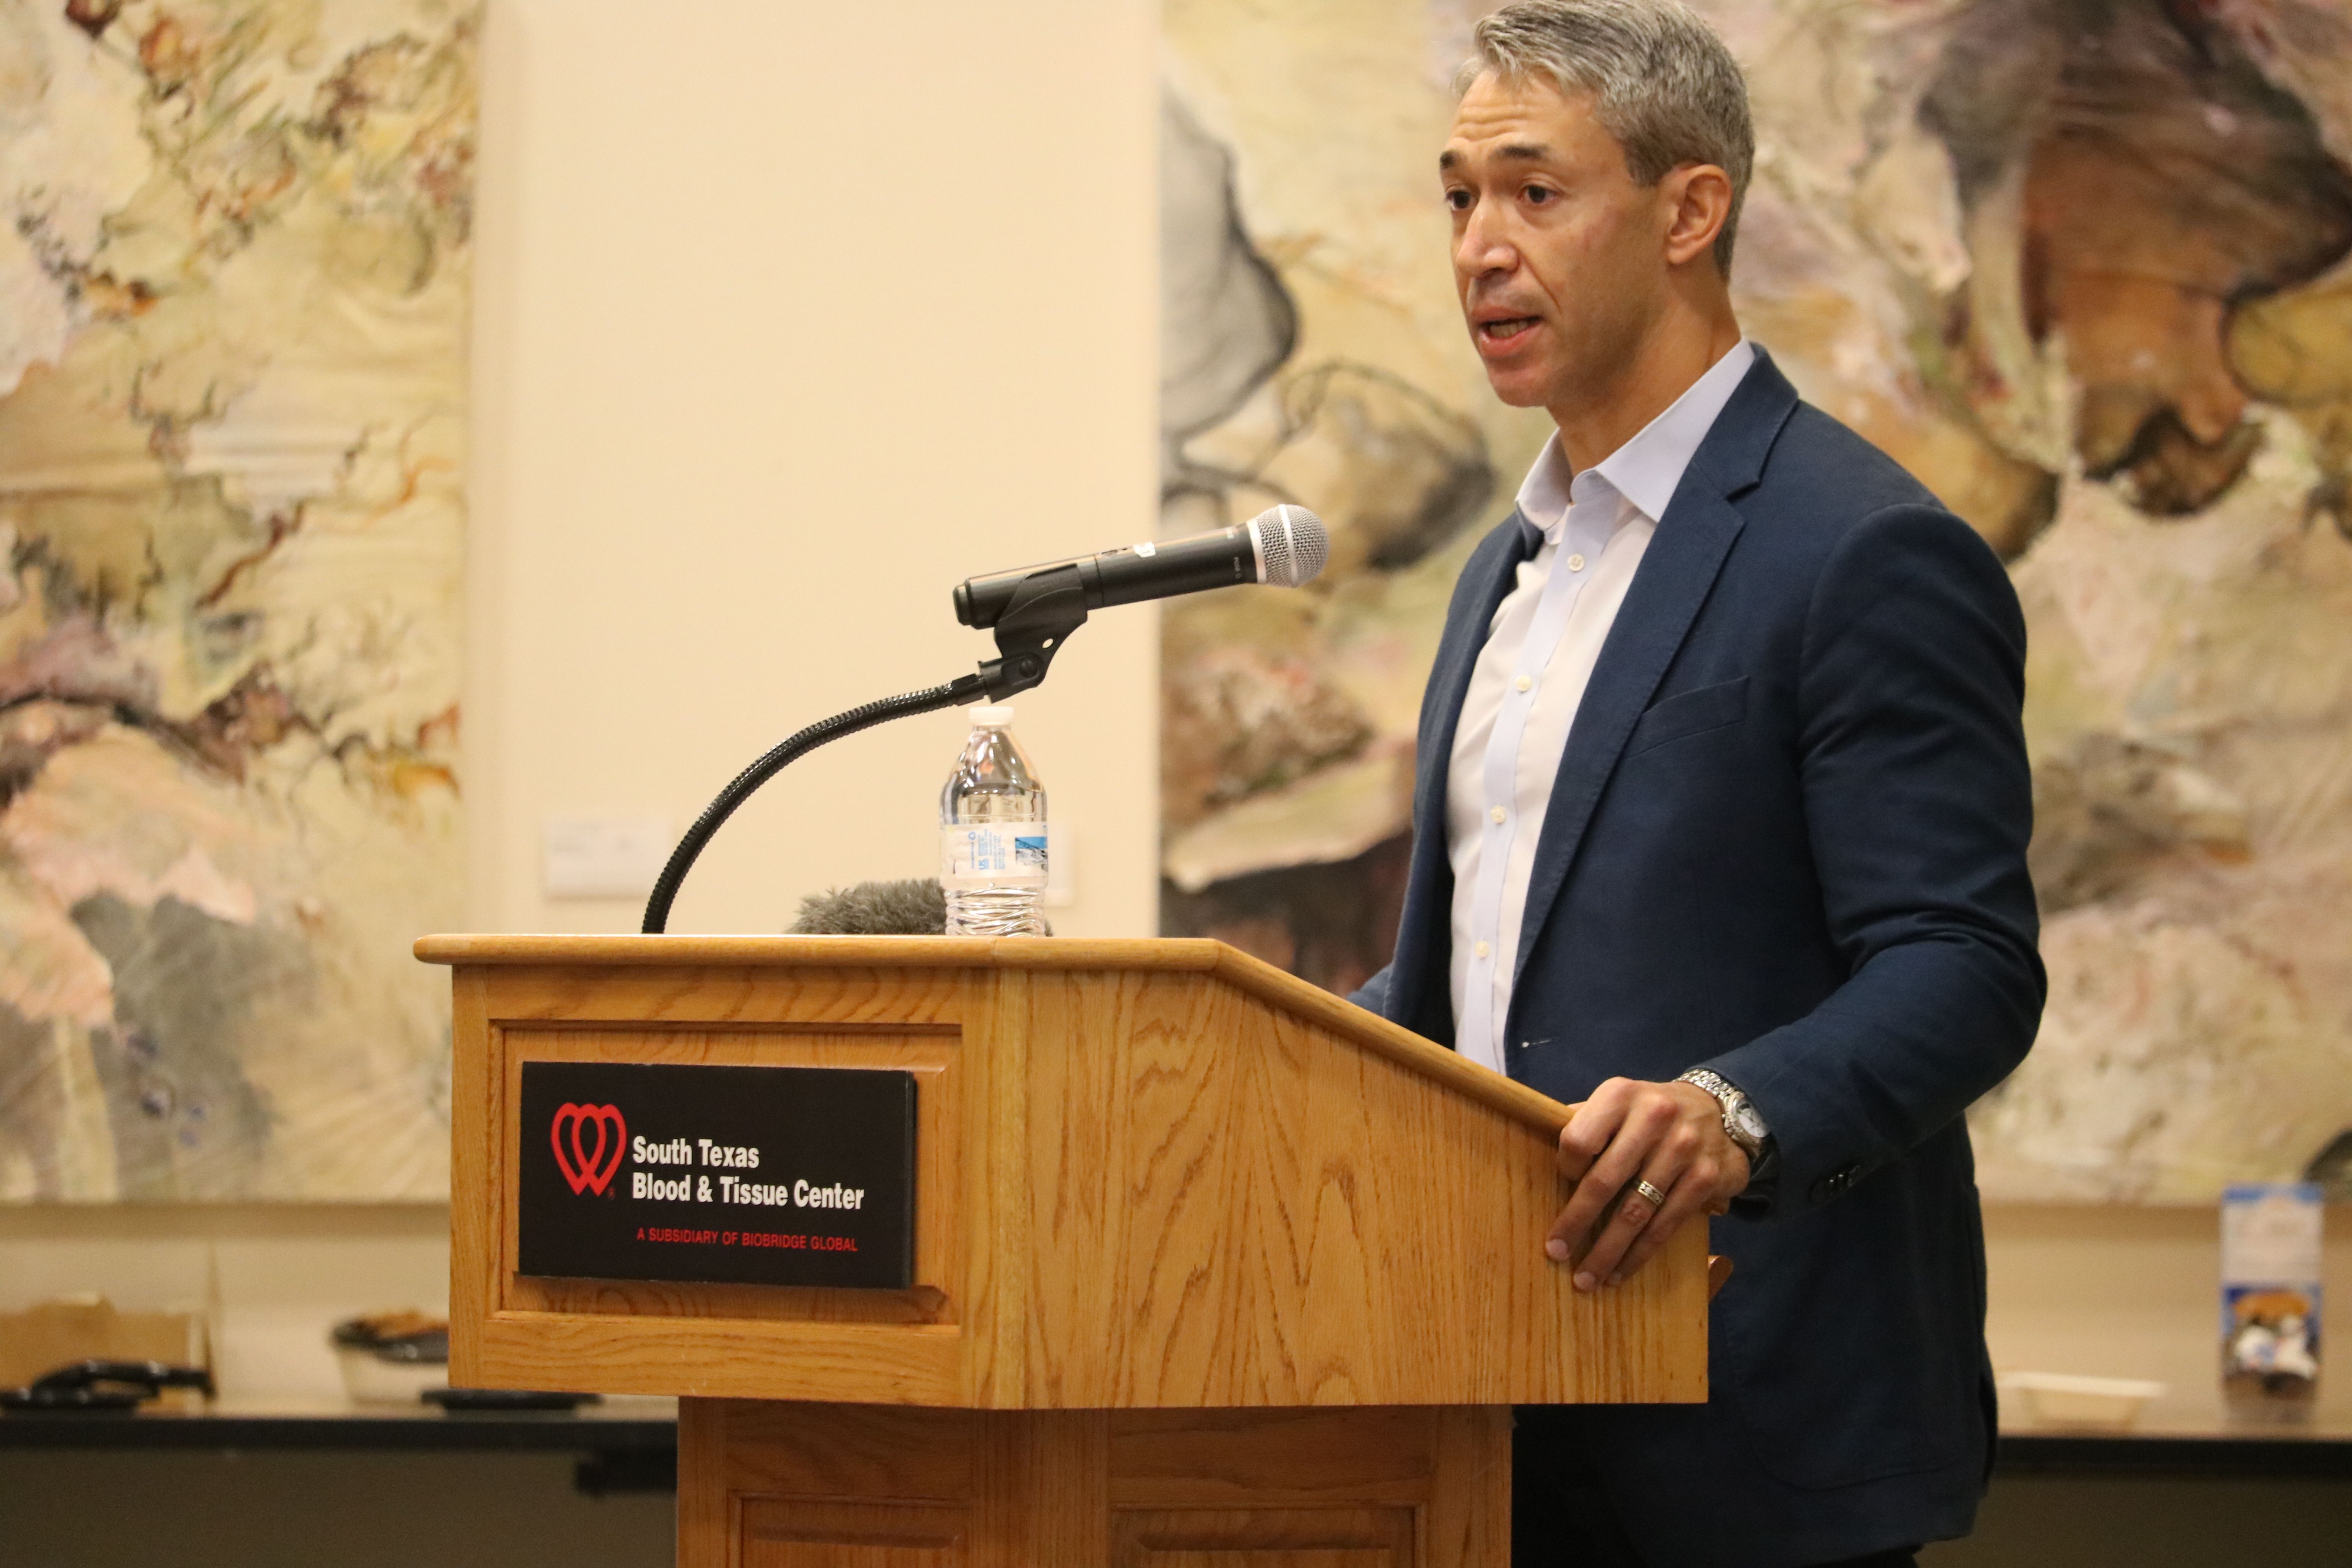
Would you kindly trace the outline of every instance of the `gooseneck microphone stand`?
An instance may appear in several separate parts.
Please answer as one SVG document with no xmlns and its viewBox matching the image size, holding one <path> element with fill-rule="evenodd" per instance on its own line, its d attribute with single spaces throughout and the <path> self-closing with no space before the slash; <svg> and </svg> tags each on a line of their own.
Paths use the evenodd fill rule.
<svg viewBox="0 0 2352 1568">
<path fill-rule="evenodd" d="M 738 807 L 784 767 L 824 743 L 891 721 L 986 699 L 996 702 L 1040 685 L 1066 638 L 1088 618 L 1081 579 L 1076 563 L 1034 571 L 1023 581 L 993 628 L 999 657 L 948 684 L 872 702 L 820 721 L 787 738 L 745 769 L 713 799 L 675 847 L 648 899 L 640 930 L 646 934 L 663 934 L 676 894 L 702 849 Z"/>
</svg>

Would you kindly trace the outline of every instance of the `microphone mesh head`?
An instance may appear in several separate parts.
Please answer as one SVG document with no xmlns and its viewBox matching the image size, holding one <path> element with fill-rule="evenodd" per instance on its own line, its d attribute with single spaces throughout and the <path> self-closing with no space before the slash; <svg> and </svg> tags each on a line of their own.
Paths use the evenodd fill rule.
<svg viewBox="0 0 2352 1568">
<path fill-rule="evenodd" d="M 1263 565 L 1262 583 L 1294 588 L 1313 580 L 1324 567 L 1328 555 L 1328 531 L 1321 519 L 1304 507 L 1286 504 L 1269 509 L 1252 521 L 1250 528 L 1258 543 Z"/>
</svg>

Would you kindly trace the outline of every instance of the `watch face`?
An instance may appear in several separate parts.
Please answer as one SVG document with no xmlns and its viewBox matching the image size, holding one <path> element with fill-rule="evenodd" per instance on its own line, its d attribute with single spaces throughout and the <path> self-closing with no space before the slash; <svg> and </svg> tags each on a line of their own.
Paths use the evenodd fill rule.
<svg viewBox="0 0 2352 1568">
<path fill-rule="evenodd" d="M 1768 1129 L 1760 1114 L 1752 1104 L 1743 1099 L 1738 1106 L 1733 1118 L 1741 1131 L 1750 1138 L 1759 1142 L 1768 1135 Z"/>
</svg>

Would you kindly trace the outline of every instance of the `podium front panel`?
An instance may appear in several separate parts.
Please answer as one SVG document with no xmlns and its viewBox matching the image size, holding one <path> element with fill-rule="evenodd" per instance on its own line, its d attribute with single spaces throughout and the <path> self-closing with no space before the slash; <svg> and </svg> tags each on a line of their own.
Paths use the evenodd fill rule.
<svg viewBox="0 0 2352 1568">
<path fill-rule="evenodd" d="M 1509 1412 L 1423 1407 L 1268 1411 L 926 1412 L 861 1406 L 690 1400 L 680 1410 L 679 1568 L 974 1568 L 1036 1564 L 1105 1564 L 1124 1568 L 1499 1568 L 1509 1562 Z"/>
<path fill-rule="evenodd" d="M 455 965 L 452 1379 L 477 1385 L 1003 1410 L 1218 1408 L 1697 1400 L 1706 1397 L 1706 1237 L 1693 1226 L 1623 1288 L 1580 1295 L 1540 1248 L 1563 1193 L 1552 1162 L 1562 1108 L 1214 942 L 683 937 L 427 939 L 420 953 Z M 548 1135 L 520 1121 L 521 1071 L 530 1060 L 885 1068 L 913 1074 L 917 1088 L 914 1285 L 905 1291 L 540 1278 L 519 1272 L 517 1175 L 524 1139 Z"/>
</svg>

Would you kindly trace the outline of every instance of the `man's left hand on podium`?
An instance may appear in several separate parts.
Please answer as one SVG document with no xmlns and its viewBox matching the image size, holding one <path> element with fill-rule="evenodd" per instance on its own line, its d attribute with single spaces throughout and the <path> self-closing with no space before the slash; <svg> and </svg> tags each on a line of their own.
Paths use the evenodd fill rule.
<svg viewBox="0 0 2352 1568">
<path fill-rule="evenodd" d="M 1687 1082 L 1654 1083 L 1612 1078 L 1575 1110 L 1559 1137 L 1558 1167 L 1576 1186 L 1548 1234 L 1544 1249 L 1554 1261 L 1575 1264 L 1574 1287 L 1582 1291 L 1620 1283 L 1636 1272 L 1685 1224 L 1700 1215 L 1722 1214 L 1750 1180 L 1749 1158 L 1724 1131 L 1721 1106 L 1713 1095 Z"/>
</svg>

